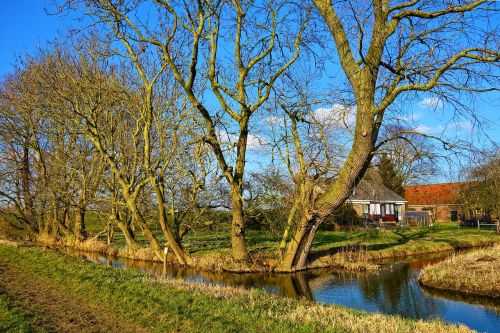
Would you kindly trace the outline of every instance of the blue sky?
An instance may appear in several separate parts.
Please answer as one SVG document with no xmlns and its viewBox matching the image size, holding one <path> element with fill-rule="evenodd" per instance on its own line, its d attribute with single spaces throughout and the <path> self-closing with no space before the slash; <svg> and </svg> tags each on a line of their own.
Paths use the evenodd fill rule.
<svg viewBox="0 0 500 333">
<path fill-rule="evenodd" d="M 18 1 L 6 1 L 2 3 L 0 13 L 0 40 L 2 47 L 0 54 L 0 75 L 4 75 L 12 70 L 12 66 L 15 62 L 16 56 L 33 50 L 39 45 L 43 45 L 47 40 L 51 40 L 58 36 L 58 31 L 61 31 L 72 22 L 70 19 L 55 15 L 46 15 L 44 8 L 50 6 L 50 1 L 46 0 L 20 0 Z"/>
<path fill-rule="evenodd" d="M 44 46 L 46 42 L 58 37 L 64 36 L 65 29 L 75 23 L 68 17 L 63 17 L 59 15 L 46 15 L 45 7 L 54 12 L 50 5 L 50 0 L 22 0 L 18 1 L 5 1 L 0 12 L 0 42 L 2 46 L 0 54 L 0 78 L 12 71 L 17 56 L 35 50 L 37 46 Z M 472 124 L 465 120 L 453 121 L 449 107 L 445 102 L 430 95 L 423 95 L 417 99 L 404 104 L 404 108 L 410 110 L 417 128 L 429 134 L 441 136 L 453 136 L 457 133 L 459 137 L 468 138 Z M 494 143 L 500 144 L 500 93 L 494 92 L 483 96 L 475 102 L 473 106 L 480 118 L 486 120 L 485 132 Z M 328 68 L 331 73 L 338 72 L 338 68 Z M 483 144 L 491 145 L 484 138 L 480 138 Z M 473 139 L 477 142 L 478 136 Z M 466 99 L 464 103 L 470 103 Z"/>
</svg>

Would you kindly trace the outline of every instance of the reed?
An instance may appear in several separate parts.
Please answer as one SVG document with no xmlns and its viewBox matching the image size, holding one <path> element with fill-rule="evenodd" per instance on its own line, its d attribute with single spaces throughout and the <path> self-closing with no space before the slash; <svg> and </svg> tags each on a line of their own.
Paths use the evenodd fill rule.
<svg viewBox="0 0 500 333">
<path fill-rule="evenodd" d="M 479 295 L 491 297 L 500 297 L 500 244 L 493 247 L 480 249 L 464 254 L 454 255 L 443 261 L 425 268 L 421 272 L 418 279 L 423 285 L 434 288 L 444 290 L 450 290 L 462 293 Z"/>
</svg>

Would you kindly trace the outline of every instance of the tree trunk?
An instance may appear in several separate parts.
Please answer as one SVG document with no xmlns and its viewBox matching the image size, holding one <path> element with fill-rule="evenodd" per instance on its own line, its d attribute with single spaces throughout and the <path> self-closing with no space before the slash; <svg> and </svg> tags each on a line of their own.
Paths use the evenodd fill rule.
<svg viewBox="0 0 500 333">
<path fill-rule="evenodd" d="M 289 243 L 281 264 L 279 268 L 280 271 L 292 271 L 304 269 L 306 261 L 313 239 L 321 221 L 315 216 L 308 214 L 302 214 L 300 222 L 298 227 Z"/>
<path fill-rule="evenodd" d="M 62 216 L 60 220 L 59 211 L 59 207 L 57 203 L 57 197 L 53 194 L 51 211 L 52 209 L 51 223 L 52 221 L 50 230 L 48 230 L 48 233 L 50 233 L 51 237 L 55 239 L 58 239 L 60 235 L 64 236 L 68 235 L 69 231 L 68 227 L 62 222 L 61 223 L 61 219 L 64 221 L 65 217 L 64 211 Z"/>
<path fill-rule="evenodd" d="M 23 152 L 21 170 L 21 176 L 22 192 L 24 200 L 25 206 L 25 212 L 26 220 L 33 232 L 38 232 L 39 230 L 36 219 L 36 214 L 33 199 L 31 193 L 30 184 L 31 172 L 30 174 L 29 153 L 29 149 L 26 143 L 23 148 Z"/>
<path fill-rule="evenodd" d="M 240 189 L 241 187 L 237 185 L 231 185 L 232 214 L 231 242 L 232 246 L 232 254 L 234 259 L 240 261 L 245 261 L 247 256 L 247 249 L 245 237 L 245 232 L 244 209 L 242 195 Z"/>
<path fill-rule="evenodd" d="M 174 234 L 170 228 L 167 223 L 167 217 L 165 204 L 164 199 L 164 192 L 163 192 L 160 184 L 158 184 L 155 178 L 152 178 L 151 181 L 157 197 L 159 214 L 160 225 L 170 248 L 174 253 L 180 265 L 186 265 L 191 263 L 191 259 L 189 256 L 184 250 L 181 245 L 177 240 Z"/>
<path fill-rule="evenodd" d="M 345 163 L 338 176 L 332 184 L 326 187 L 325 191 L 316 198 L 314 195 L 302 196 L 302 205 L 306 206 L 302 213 L 301 220 L 293 238 L 289 243 L 287 250 L 278 270 L 287 271 L 301 270 L 305 268 L 307 256 L 310 250 L 315 235 L 324 218 L 344 203 L 360 180 L 363 176 L 373 157 L 372 153 L 373 147 L 377 137 L 377 130 L 373 128 L 371 122 L 366 122 L 364 118 L 368 117 L 370 113 L 366 110 L 371 110 L 372 105 L 366 106 L 358 104 L 357 124 L 353 142 L 353 146 Z"/>
<path fill-rule="evenodd" d="M 123 234 L 125 238 L 127 245 L 128 248 L 132 250 L 136 250 L 140 247 L 136 240 L 135 239 L 133 234 L 130 229 L 126 224 L 119 220 L 117 220 L 116 223 L 117 226 Z"/>
<path fill-rule="evenodd" d="M 291 227 L 292 227 L 294 218 L 295 218 L 295 214 L 297 209 L 298 204 L 298 200 L 294 200 L 292 206 L 288 215 L 287 224 L 284 230 L 281 241 L 279 247 L 280 254 L 282 254 L 286 247 L 286 244 L 288 240 Z"/>
<path fill-rule="evenodd" d="M 133 199 L 134 198 L 128 198 L 127 203 L 128 207 L 132 215 L 132 218 L 140 228 L 143 234 L 149 242 L 152 248 L 156 254 L 162 261 L 165 260 L 164 248 L 160 244 L 149 227 L 148 227 L 146 222 L 138 210 Z M 180 264 L 183 265 L 190 264 L 191 260 L 187 254 L 183 250 L 175 240 L 172 233 L 168 232 L 166 235 L 167 241 L 169 246 L 172 250 L 176 256 Z M 161 217 L 165 218 L 165 212 L 163 209 L 163 215 L 160 211 L 160 223 L 166 223 L 166 220 Z M 167 225 L 167 230 L 169 230 Z"/>
<path fill-rule="evenodd" d="M 87 233 L 85 225 L 85 219 L 86 209 L 83 207 L 78 207 L 75 213 L 75 219 L 74 234 L 79 240 L 83 240 L 87 238 Z"/>
<path fill-rule="evenodd" d="M 107 231 L 107 245 L 111 245 L 113 243 L 114 231 L 114 225 L 112 220 L 108 220 Z M 128 245 L 128 241 L 126 238 L 127 243 Z"/>
<path fill-rule="evenodd" d="M 135 236 L 130 226 L 131 221 L 127 214 L 125 217 L 125 223 L 122 219 L 119 212 L 116 208 L 112 208 L 112 211 L 108 218 L 109 229 L 108 234 L 108 244 L 110 244 L 112 240 L 114 232 L 114 225 L 115 223 L 124 236 L 129 249 L 136 250 L 140 247 L 136 240 L 135 241 Z"/>
<path fill-rule="evenodd" d="M 163 249 L 149 227 L 147 226 L 146 222 L 139 212 L 134 204 L 129 204 L 129 208 L 131 212 L 133 221 L 138 225 L 141 231 L 148 241 L 158 257 L 162 260 L 164 260 L 164 253 Z"/>
</svg>

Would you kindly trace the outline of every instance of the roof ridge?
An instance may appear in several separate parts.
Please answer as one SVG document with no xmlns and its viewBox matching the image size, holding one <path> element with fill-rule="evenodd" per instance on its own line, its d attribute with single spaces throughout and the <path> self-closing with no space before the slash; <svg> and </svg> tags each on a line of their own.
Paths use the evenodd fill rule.
<svg viewBox="0 0 500 333">
<path fill-rule="evenodd" d="M 446 185 L 465 184 L 469 182 L 463 181 L 461 182 L 457 182 L 439 183 L 423 184 L 413 185 L 409 185 L 404 187 L 404 188 L 421 187 L 428 186 L 445 185 Z"/>
</svg>

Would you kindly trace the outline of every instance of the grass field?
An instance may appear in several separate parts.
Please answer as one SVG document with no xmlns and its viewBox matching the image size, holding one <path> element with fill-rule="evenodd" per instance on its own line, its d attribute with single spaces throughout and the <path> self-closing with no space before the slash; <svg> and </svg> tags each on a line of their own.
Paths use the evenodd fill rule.
<svg viewBox="0 0 500 333">
<path fill-rule="evenodd" d="M 491 245 L 500 242 L 500 235 L 491 230 L 478 230 L 474 228 L 458 228 L 456 224 L 448 223 L 440 223 L 431 227 L 421 228 L 393 228 L 389 229 L 359 228 L 353 231 L 318 231 L 312 246 L 308 267 L 336 267 L 361 271 L 378 269 L 376 263 L 381 261 L 409 257 L 422 254 L 449 251 L 457 249 Z M 229 225 L 220 225 L 217 231 L 191 231 L 183 238 L 183 246 L 195 260 L 195 266 L 201 269 L 212 270 L 226 269 L 233 270 L 242 270 L 240 266 L 231 261 L 231 247 Z M 105 244 L 105 235 L 101 233 L 105 222 L 95 214 L 87 214 L 86 225 L 91 238 L 100 233 L 99 239 L 81 243 L 75 242 L 71 239 L 61 241 L 58 245 L 73 247 L 78 250 L 105 253 L 134 259 L 151 260 L 158 260 L 140 231 L 136 231 L 136 238 L 143 248 L 138 251 L 128 251 L 122 234 L 117 229 L 114 235 L 112 247 Z M 278 247 L 281 235 L 277 232 L 247 230 L 246 234 L 251 264 L 244 269 L 249 270 L 272 270 L 279 260 Z M 152 223 L 151 227 L 161 244 L 165 243 L 161 230 Z M 49 239 L 45 244 L 52 244 L 53 240 Z"/>
<path fill-rule="evenodd" d="M 450 257 L 449 259 L 423 269 L 419 276 L 419 280 L 423 285 L 442 290 L 450 290 L 468 294 L 472 294 L 493 297 L 500 297 L 500 244 L 496 246 Z"/>
<path fill-rule="evenodd" d="M 355 231 L 318 231 L 312 246 L 312 256 L 317 257 L 342 251 L 352 248 L 362 248 L 379 258 L 392 257 L 399 257 L 414 254 L 447 250 L 464 247 L 480 246 L 486 243 L 500 242 L 500 235 L 491 230 L 483 229 L 479 231 L 475 228 L 458 228 L 455 223 L 438 223 L 431 227 L 423 228 L 371 229 L 361 228 Z M 202 255 L 215 252 L 229 253 L 231 244 L 228 225 L 226 230 L 216 232 L 200 231 L 187 233 L 183 241 L 184 246 L 192 255 Z M 270 253 L 275 253 L 282 234 L 267 231 L 247 230 L 246 235 L 250 252 L 259 251 Z M 97 215 L 89 214 L 86 222 L 89 233 L 94 234 L 102 230 L 103 225 Z M 116 231 L 114 241 L 119 248 L 125 245 L 122 235 Z M 157 227 L 151 226 L 158 238 L 164 242 L 161 230 Z M 137 231 L 137 239 L 142 245 L 147 246 L 147 240 Z"/>
<path fill-rule="evenodd" d="M 203 285 L 187 281 L 151 278 L 138 271 L 130 270 L 121 270 L 89 263 L 59 253 L 32 248 L 17 248 L 0 244 L 0 331 L 12 332 L 47 331 L 69 331 L 88 332 L 92 331 L 125 332 L 378 332 L 468 332 L 467 327 L 447 325 L 438 321 L 417 321 L 373 313 L 367 313 L 338 306 L 326 306 L 303 300 L 280 298 L 261 291 Z"/>
<path fill-rule="evenodd" d="M 393 228 L 389 229 L 359 228 L 353 231 L 318 231 L 312 247 L 309 259 L 309 267 L 337 267 L 354 270 L 373 270 L 377 268 L 375 263 L 385 259 L 402 258 L 429 253 L 451 251 L 457 249 L 491 245 L 500 241 L 500 235 L 491 230 L 478 230 L 474 228 L 459 228 L 453 223 L 440 223 L 430 227 L 420 228 Z M 230 269 L 230 243 L 229 231 L 221 230 L 217 232 L 200 231 L 187 233 L 183 241 L 183 245 L 194 258 L 199 258 L 198 267 L 206 269 L 217 269 L 205 264 L 220 259 L 216 267 Z M 257 263 L 252 269 L 259 269 L 259 265 L 270 266 L 277 260 L 278 244 L 282 235 L 266 231 L 248 230 L 246 234 L 250 254 L 256 256 L 253 261 Z M 91 216 L 87 224 L 90 233 L 96 233 L 101 228 L 99 220 Z M 119 249 L 125 245 L 121 235 L 117 231 L 114 240 Z M 148 247 L 146 239 L 138 232 L 136 236 L 141 245 Z M 161 231 L 154 229 L 158 239 L 164 242 Z M 134 259 L 134 255 L 126 255 Z"/>
</svg>

